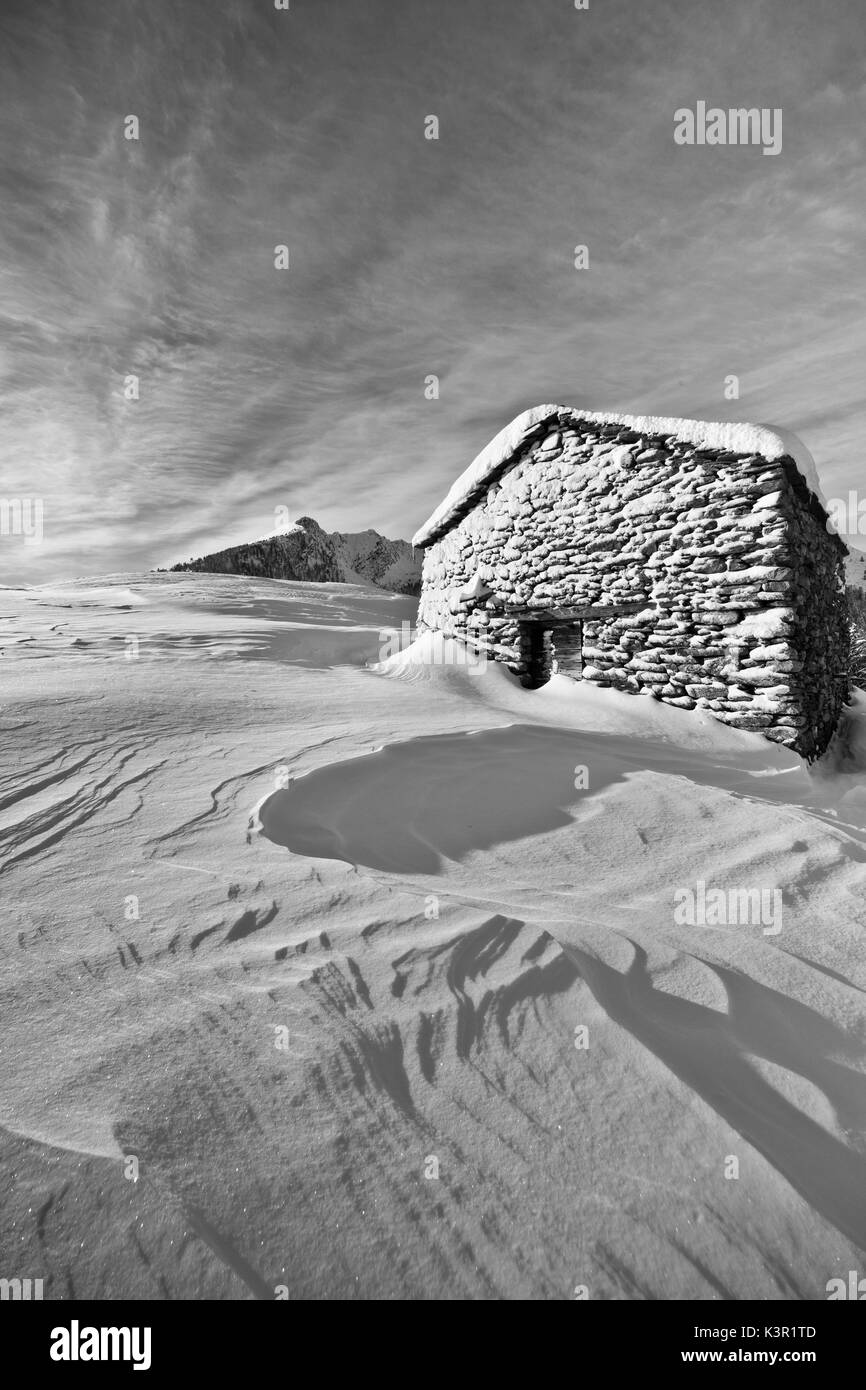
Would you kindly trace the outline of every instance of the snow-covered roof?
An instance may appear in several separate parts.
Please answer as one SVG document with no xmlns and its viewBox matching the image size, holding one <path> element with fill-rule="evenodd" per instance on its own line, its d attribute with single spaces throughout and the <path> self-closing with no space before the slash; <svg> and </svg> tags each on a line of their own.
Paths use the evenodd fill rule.
<svg viewBox="0 0 866 1390">
<path fill-rule="evenodd" d="M 618 425 L 644 435 L 670 435 L 703 448 L 746 455 L 757 454 L 770 461 L 786 456 L 792 459 L 808 487 L 826 511 L 827 505 L 822 492 L 814 460 L 805 445 L 793 432 L 761 424 L 703 421 L 671 417 L 635 416 L 585 410 L 553 404 L 542 404 L 523 412 L 495 436 L 454 483 L 444 499 L 412 539 L 413 546 L 427 546 L 446 531 L 470 509 L 502 468 L 531 440 L 540 436 L 545 427 L 568 419 L 598 425 Z"/>
</svg>

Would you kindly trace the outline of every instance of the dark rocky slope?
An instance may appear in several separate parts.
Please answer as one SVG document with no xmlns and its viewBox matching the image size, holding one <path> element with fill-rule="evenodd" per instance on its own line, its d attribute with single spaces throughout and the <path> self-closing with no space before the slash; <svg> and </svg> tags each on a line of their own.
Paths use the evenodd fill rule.
<svg viewBox="0 0 866 1390">
<path fill-rule="evenodd" d="M 420 552 L 416 560 L 411 546 L 404 540 L 389 540 L 371 529 L 360 533 L 327 533 L 311 517 L 302 517 L 290 530 L 268 538 L 235 546 L 175 565 L 172 570 L 246 575 L 313 582 L 367 582 L 394 592 L 417 594 L 420 590 Z"/>
</svg>

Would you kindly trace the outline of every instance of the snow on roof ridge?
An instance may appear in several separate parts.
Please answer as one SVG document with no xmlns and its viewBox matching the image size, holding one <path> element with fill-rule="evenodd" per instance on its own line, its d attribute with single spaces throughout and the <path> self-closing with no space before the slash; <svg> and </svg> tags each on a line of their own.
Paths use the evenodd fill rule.
<svg viewBox="0 0 866 1390">
<path fill-rule="evenodd" d="M 639 416 L 586 410 L 554 404 L 542 404 L 522 412 L 494 437 L 455 481 L 447 495 L 412 539 L 413 546 L 425 546 L 451 527 L 483 488 L 484 483 L 504 464 L 544 425 L 555 417 L 563 416 L 600 425 L 620 425 L 637 433 L 653 435 L 668 434 L 703 447 L 743 454 L 758 454 L 771 461 L 787 455 L 793 459 L 803 479 L 826 511 L 827 507 L 813 459 L 808 449 L 793 432 L 762 424 L 702 421 L 675 417 Z"/>
</svg>

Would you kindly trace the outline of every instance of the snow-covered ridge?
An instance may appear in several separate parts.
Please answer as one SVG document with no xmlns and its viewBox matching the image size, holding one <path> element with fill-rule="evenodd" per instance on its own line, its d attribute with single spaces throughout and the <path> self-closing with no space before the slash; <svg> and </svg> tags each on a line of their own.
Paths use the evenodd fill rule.
<svg viewBox="0 0 866 1390">
<path fill-rule="evenodd" d="M 325 532 L 313 518 L 305 516 L 281 532 L 254 542 L 243 543 L 173 566 L 174 571 L 188 570 L 324 583 L 332 582 L 367 583 L 393 592 L 418 593 L 420 585 L 420 561 L 406 541 L 389 539 L 370 529 L 357 533 Z"/>
<path fill-rule="evenodd" d="M 790 431 L 760 424 L 702 421 L 672 417 L 638 416 L 592 411 L 548 403 L 536 406 L 520 414 L 495 436 L 457 479 L 442 502 L 412 538 L 413 546 L 426 546 L 451 525 L 474 501 L 487 482 L 549 421 L 566 419 L 600 425 L 618 425 L 644 435 L 669 435 L 702 448 L 748 455 L 757 454 L 770 461 L 786 456 L 791 457 L 810 490 L 826 510 L 826 505 L 814 461 L 807 447 Z"/>
</svg>

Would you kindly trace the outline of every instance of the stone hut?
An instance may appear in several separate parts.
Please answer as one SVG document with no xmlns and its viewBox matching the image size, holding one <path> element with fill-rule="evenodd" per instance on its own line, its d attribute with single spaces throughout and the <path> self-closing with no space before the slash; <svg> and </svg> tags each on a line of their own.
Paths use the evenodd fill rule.
<svg viewBox="0 0 866 1390">
<path fill-rule="evenodd" d="M 611 415 L 543 404 L 516 417 L 469 466 L 412 542 L 425 549 L 418 628 L 450 635 L 506 664 L 527 686 L 541 686 L 554 671 L 626 692 L 647 693 L 683 709 L 705 708 L 730 726 L 757 731 L 813 760 L 826 748 L 848 694 L 843 542 L 829 527 L 813 462 L 795 435 L 761 426 Z"/>
</svg>

